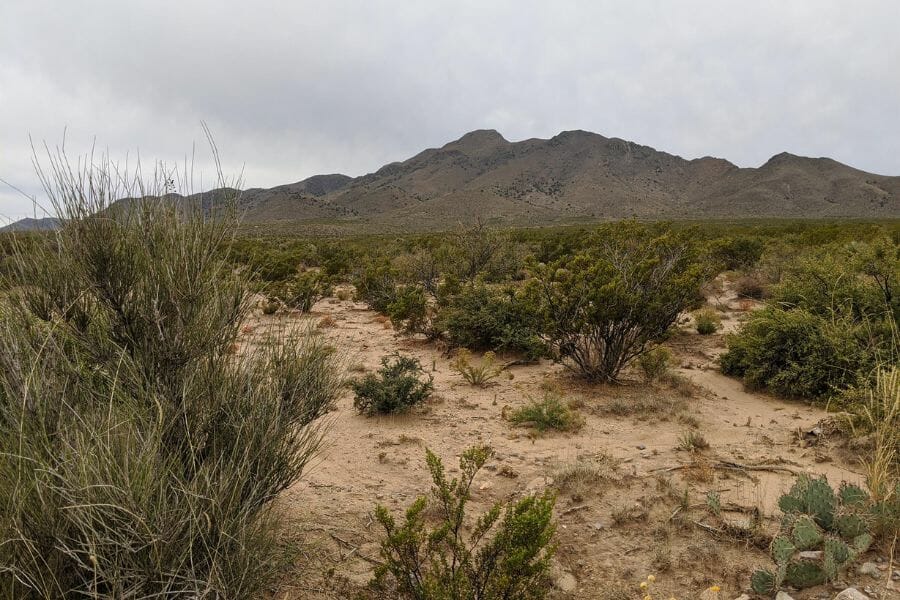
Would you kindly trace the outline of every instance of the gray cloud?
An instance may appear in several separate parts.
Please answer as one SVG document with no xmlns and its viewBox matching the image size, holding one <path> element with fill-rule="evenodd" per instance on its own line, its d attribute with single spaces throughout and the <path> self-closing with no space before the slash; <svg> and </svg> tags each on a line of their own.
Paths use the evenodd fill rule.
<svg viewBox="0 0 900 600">
<path fill-rule="evenodd" d="M 5 0 L 0 7 L 0 177 L 37 194 L 27 135 L 56 144 L 67 127 L 68 150 L 75 155 L 88 149 L 93 138 L 116 158 L 137 150 L 146 158 L 178 159 L 202 142 L 201 119 L 212 128 L 229 172 L 243 169 L 247 186 L 272 186 L 322 172 L 361 174 L 482 127 L 499 129 L 509 140 L 550 136 L 561 130 L 580 128 L 629 139 L 690 158 L 705 155 L 722 156 L 743 166 L 757 166 L 779 151 L 830 157 L 869 171 L 900 175 L 900 35 L 900 3 L 893 1 L 652 1 L 634 2 L 426 1 L 420 2 L 346 1 L 178 2 Z M 30 202 L 0 188 L 0 214 L 16 218 L 30 213 Z"/>
</svg>

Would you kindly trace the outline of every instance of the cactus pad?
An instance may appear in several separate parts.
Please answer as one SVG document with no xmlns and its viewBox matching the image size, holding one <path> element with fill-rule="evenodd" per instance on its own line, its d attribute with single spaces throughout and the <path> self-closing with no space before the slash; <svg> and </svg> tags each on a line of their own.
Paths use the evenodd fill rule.
<svg viewBox="0 0 900 600">
<path fill-rule="evenodd" d="M 785 577 L 785 581 L 791 585 L 799 589 L 805 588 L 824 583 L 826 579 L 826 575 L 824 570 L 818 563 L 810 561 L 793 561 L 788 563 Z"/>
<path fill-rule="evenodd" d="M 751 587 L 755 593 L 766 596 L 770 596 L 776 591 L 775 576 L 771 571 L 765 570 L 756 570 L 751 577 Z"/>
<path fill-rule="evenodd" d="M 773 558 L 776 563 L 781 564 L 788 562 L 793 556 L 797 549 L 796 547 L 788 537 L 783 535 L 779 535 L 774 538 L 770 547 L 770 551 Z"/>
<path fill-rule="evenodd" d="M 791 538 L 797 549 L 805 550 L 816 547 L 823 540 L 823 534 L 821 530 L 814 520 L 809 515 L 800 515 L 794 523 L 791 533 Z"/>
<path fill-rule="evenodd" d="M 836 515 L 833 523 L 833 527 L 844 539 L 851 540 L 861 535 L 867 531 L 867 526 L 865 521 L 859 514 L 842 509 Z"/>
<path fill-rule="evenodd" d="M 858 486 L 844 482 L 841 484 L 838 495 L 842 506 L 847 507 L 862 507 L 868 502 L 869 498 L 868 494 L 863 489 Z"/>
</svg>

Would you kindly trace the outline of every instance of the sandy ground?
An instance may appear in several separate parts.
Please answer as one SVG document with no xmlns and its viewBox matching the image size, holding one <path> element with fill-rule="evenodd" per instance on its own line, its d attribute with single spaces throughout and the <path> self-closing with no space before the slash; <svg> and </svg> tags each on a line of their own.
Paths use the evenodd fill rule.
<svg viewBox="0 0 900 600">
<path fill-rule="evenodd" d="M 817 408 L 745 391 L 740 382 L 719 374 L 714 360 L 724 347 L 722 335 L 700 336 L 685 329 L 667 343 L 676 355 L 677 372 L 691 383 L 644 384 L 635 373 L 621 386 L 586 386 L 552 362 L 510 368 L 490 388 L 472 387 L 449 368 L 450 358 L 437 346 L 398 334 L 384 318 L 353 301 L 326 298 L 308 316 L 259 316 L 247 333 L 324 321 L 321 331 L 346 352 L 357 373 L 378 368 L 380 357 L 398 351 L 414 355 L 434 377 L 435 394 L 423 409 L 403 416 L 366 418 L 355 413 L 349 391 L 340 400 L 332 417 L 327 447 L 300 483 L 287 490 L 279 501 L 302 545 L 297 566 L 277 598 L 350 598 L 370 579 L 382 532 L 370 515 L 377 501 L 398 515 L 431 485 L 424 464 L 425 446 L 441 456 L 452 475 L 461 451 L 476 443 L 488 443 L 497 454 L 475 480 L 471 511 L 550 486 L 561 487 L 556 508 L 559 546 L 554 569 L 557 598 L 640 599 L 638 585 L 648 574 L 655 574 L 654 598 L 696 599 L 708 586 L 721 585 L 720 599 L 729 600 L 748 590 L 751 570 L 769 564 L 764 541 L 739 532 L 759 513 L 764 531 L 777 529 L 777 496 L 790 486 L 794 473 L 826 474 L 830 482 L 861 481 L 860 467 L 844 461 L 827 435 L 807 435 L 827 414 Z M 549 386 L 558 388 L 576 402 L 586 423 L 579 432 L 537 434 L 507 422 L 504 413 L 542 395 Z M 845 580 L 888 598 L 900 597 L 881 580 L 849 573 Z M 745 305 L 732 298 L 719 299 L 725 332 L 733 330 Z M 679 449 L 679 438 L 688 430 L 706 438 L 710 449 L 694 453 Z M 563 474 L 575 464 L 587 464 L 597 476 L 591 481 L 568 481 Z M 829 598 L 835 593 L 830 586 L 793 593 L 796 599 Z M 724 510 L 720 518 L 707 510 L 707 493 L 718 493 Z M 878 552 L 871 552 L 866 560 L 879 560 Z"/>
</svg>

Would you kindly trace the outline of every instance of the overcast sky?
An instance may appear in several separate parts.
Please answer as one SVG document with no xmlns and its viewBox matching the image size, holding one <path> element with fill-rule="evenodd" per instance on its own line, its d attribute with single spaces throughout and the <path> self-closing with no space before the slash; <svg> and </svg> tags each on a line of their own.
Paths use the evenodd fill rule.
<svg viewBox="0 0 900 600">
<path fill-rule="evenodd" d="M 779 151 L 833 158 L 868 171 L 900 176 L 900 1 L 753 0 L 576 1 L 319 1 L 3 0 L 0 4 L 0 177 L 41 199 L 32 169 L 29 137 L 57 145 L 67 129 L 67 151 L 74 156 L 89 149 L 93 139 L 117 159 L 139 151 L 144 160 L 176 160 L 203 144 L 202 120 L 212 129 L 228 172 L 244 171 L 245 186 L 260 187 L 292 182 L 317 173 L 363 174 L 479 128 L 495 128 L 510 140 L 551 136 L 565 129 L 585 129 L 638 142 L 689 158 L 710 155 L 724 157 L 741 166 L 757 166 Z M 0 184 L 0 213 L 9 219 L 29 215 L 32 203 Z"/>
</svg>

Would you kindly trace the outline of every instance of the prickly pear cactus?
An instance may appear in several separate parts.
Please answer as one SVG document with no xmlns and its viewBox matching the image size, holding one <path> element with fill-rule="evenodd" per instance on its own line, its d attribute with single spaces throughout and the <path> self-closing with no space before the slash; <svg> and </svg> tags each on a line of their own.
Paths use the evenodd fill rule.
<svg viewBox="0 0 900 600">
<path fill-rule="evenodd" d="M 870 513 L 868 494 L 856 485 L 842 484 L 836 493 L 824 477 L 816 479 L 801 475 L 795 482 L 790 491 L 779 498 L 779 506 L 784 514 L 781 524 L 781 533 L 773 539 L 769 550 L 777 569 L 756 571 L 751 578 L 751 585 L 756 594 L 771 595 L 784 584 L 802 588 L 818 585 L 834 579 L 863 552 L 868 548 L 872 540 L 868 532 Z M 811 559 L 799 553 L 805 550 L 821 550 L 821 559 Z"/>
<path fill-rule="evenodd" d="M 791 537 L 794 544 L 799 550 L 806 550 L 814 548 L 822 542 L 823 538 L 823 532 L 813 519 L 807 515 L 800 515 L 795 521 L 791 533 Z"/>
<path fill-rule="evenodd" d="M 784 581 L 790 585 L 799 589 L 821 584 L 826 581 L 826 575 L 824 570 L 820 563 L 806 560 L 788 562 L 786 574 Z"/>
<path fill-rule="evenodd" d="M 776 587 L 775 576 L 770 570 L 756 570 L 751 577 L 751 587 L 755 593 L 766 596 L 774 594 L 779 586 Z"/>
<path fill-rule="evenodd" d="M 840 504 L 844 507 L 863 508 L 869 502 L 869 495 L 862 489 L 855 485 L 844 482 L 840 486 L 838 494 Z"/>
</svg>

